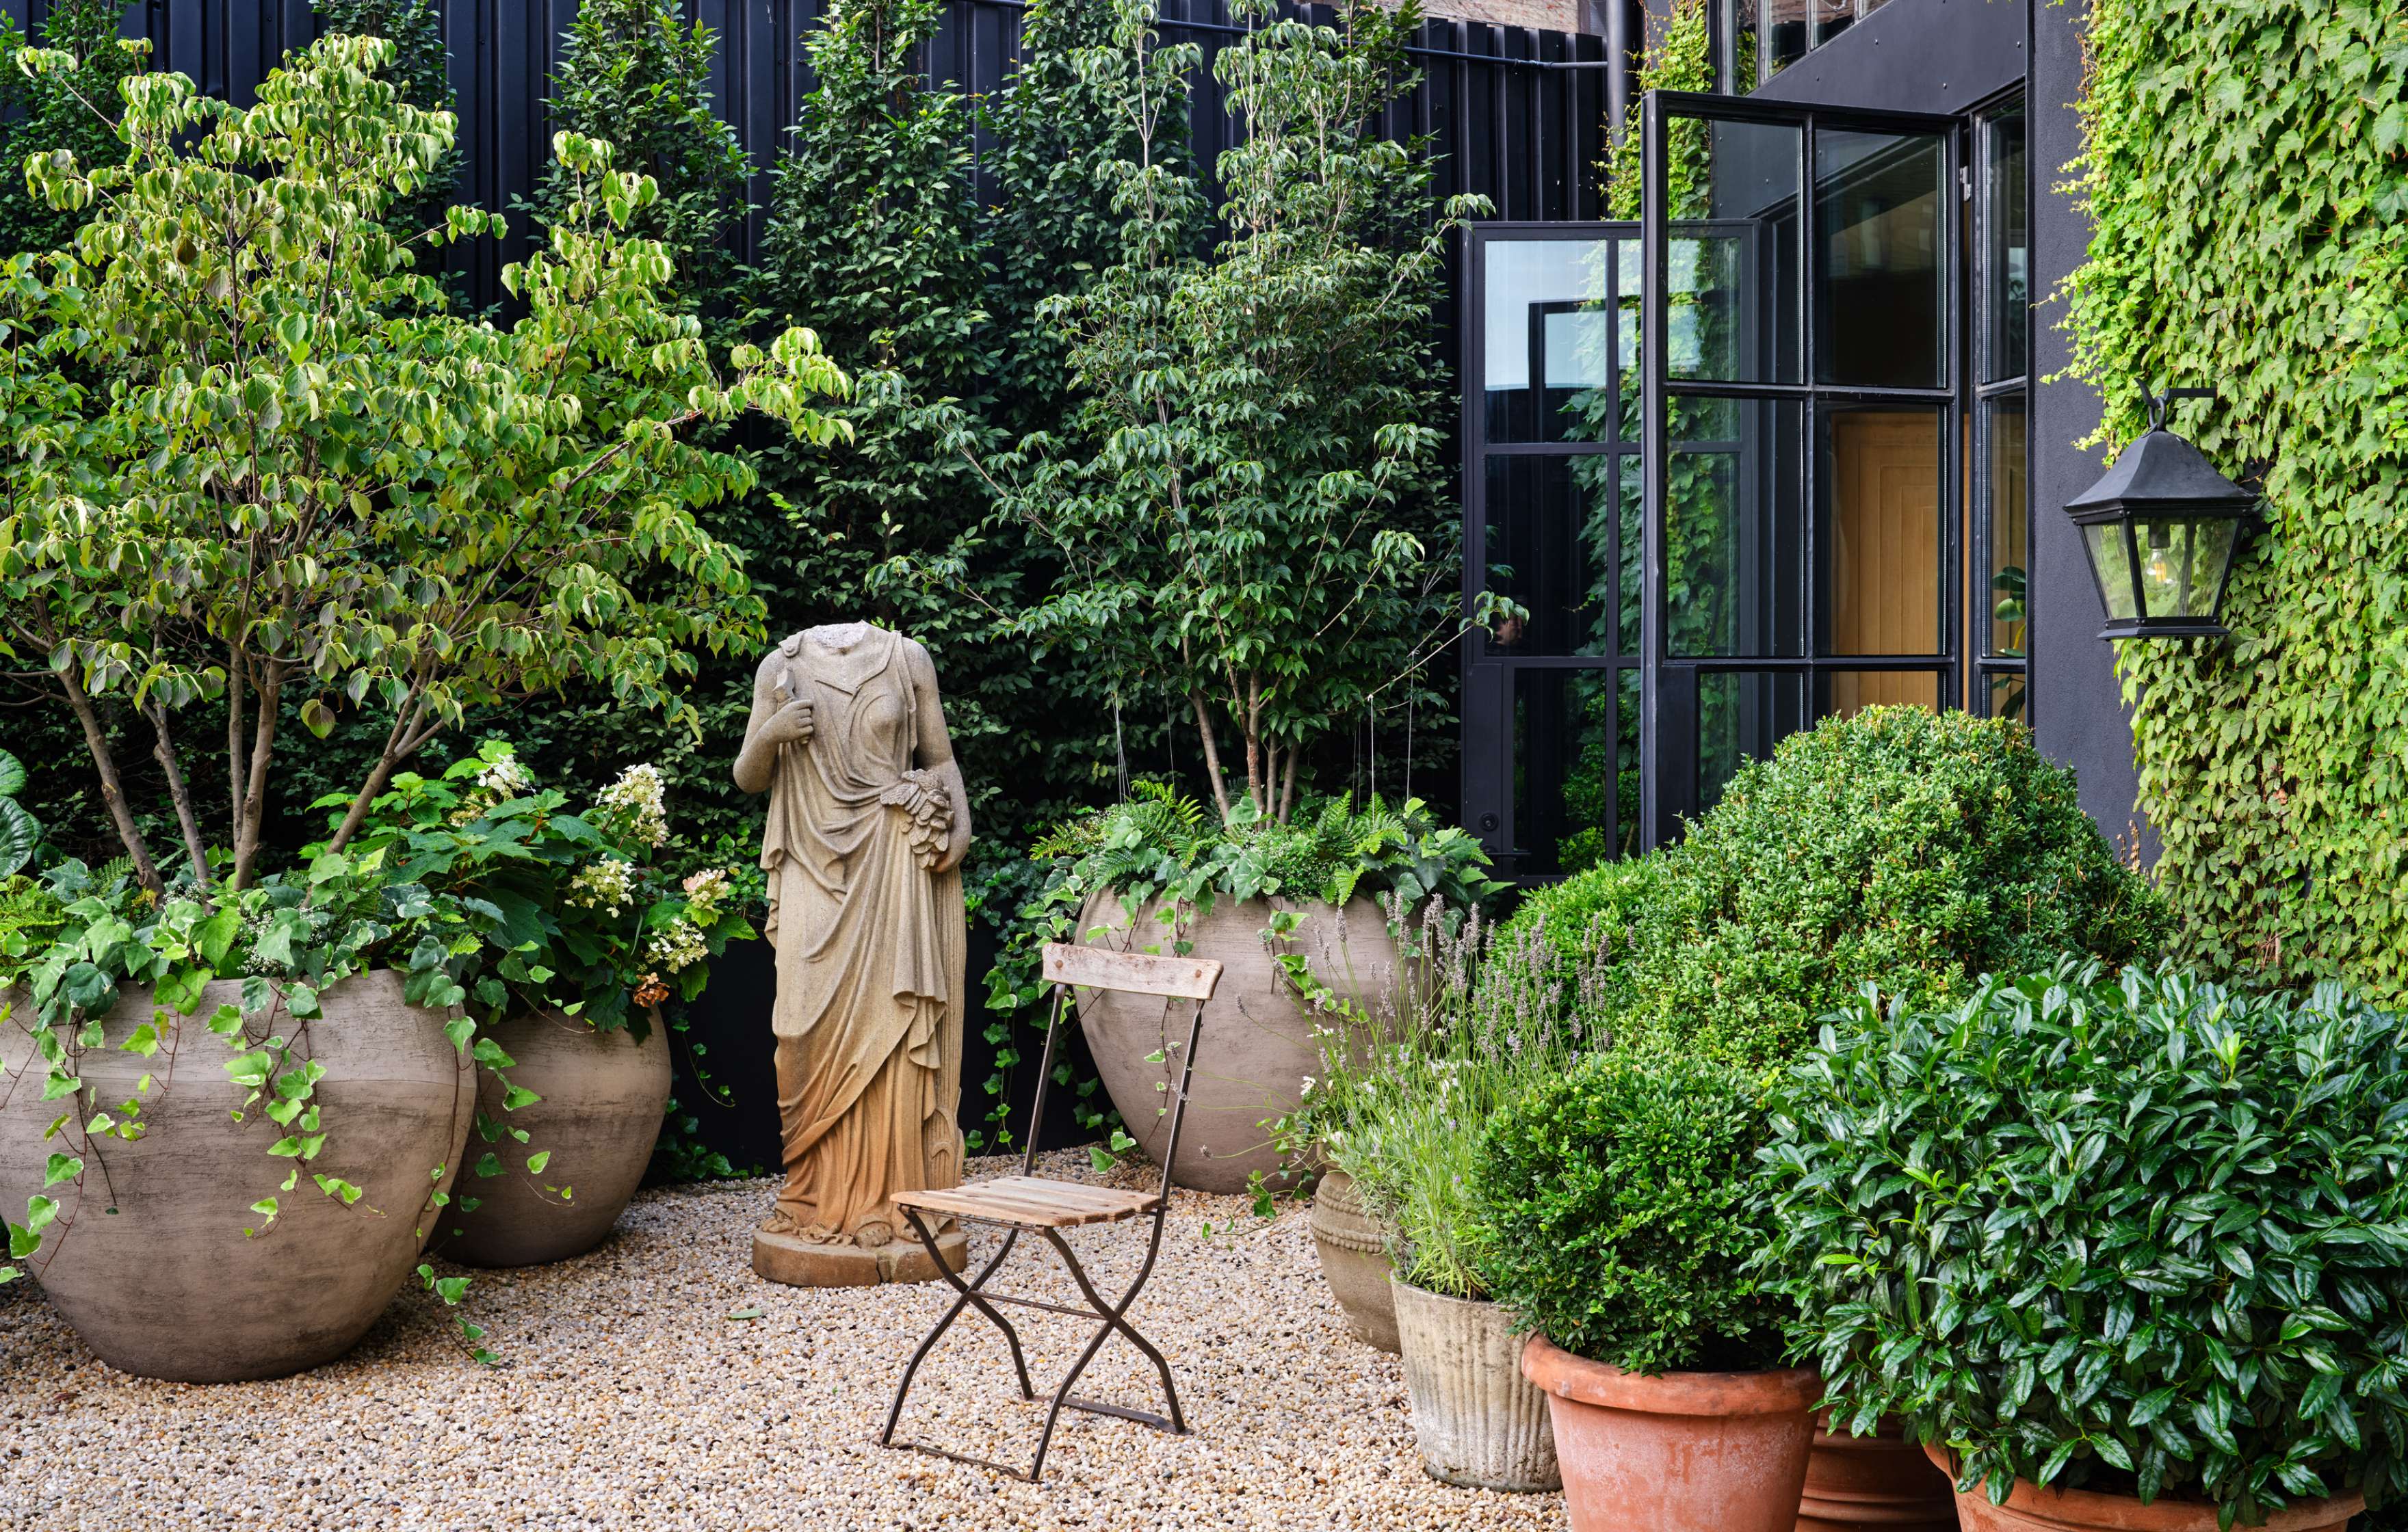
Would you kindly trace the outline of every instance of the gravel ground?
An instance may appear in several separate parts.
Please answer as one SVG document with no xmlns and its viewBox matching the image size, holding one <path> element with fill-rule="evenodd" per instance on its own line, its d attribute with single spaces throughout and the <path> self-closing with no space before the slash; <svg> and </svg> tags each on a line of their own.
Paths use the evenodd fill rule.
<svg viewBox="0 0 2408 1532">
<path fill-rule="evenodd" d="M 1319 1272 L 1302 1209 L 1265 1223 L 1240 1199 L 1176 1193 L 1159 1265 L 1131 1318 L 1169 1357 L 1193 1435 L 1173 1439 L 1129 1423 L 1065 1410 L 1039 1485 L 873 1444 L 901 1367 L 953 1290 L 939 1284 L 841 1290 L 779 1288 L 751 1275 L 750 1231 L 772 1196 L 761 1181 L 643 1193 L 604 1246 L 575 1262 L 480 1276 L 468 1309 L 506 1364 L 489 1371 L 466 1358 L 437 1304 L 407 1292 L 347 1359 L 299 1378 L 203 1387 L 131 1379 L 93 1359 L 29 1282 L 0 1289 L 0 1528 L 957 1528 L 1562 1529 L 1559 1496 L 1506 1496 L 1445 1487 L 1420 1472 L 1397 1360 L 1351 1341 Z M 970 1313 L 924 1366 L 900 1434 L 1004 1460 L 1025 1462 L 1043 1408 L 1018 1400 L 1000 1336 Z M 1082 1381 L 1079 1393 L 1159 1410 L 1154 1374 L 1132 1348 L 1115 1339 Z M 1081 1321 L 1013 1311 L 1041 1391 L 1092 1333 Z M 1075 1232 L 1071 1240 L 1105 1292 L 1133 1274 L 1143 1242 L 1125 1226 Z M 1022 1242 L 996 1286 L 1076 1302 L 1050 1251 Z M 1051 1157 L 1040 1172 L 1088 1179 L 1076 1153 Z M 972 1177 L 1018 1168 L 986 1161 Z"/>
</svg>

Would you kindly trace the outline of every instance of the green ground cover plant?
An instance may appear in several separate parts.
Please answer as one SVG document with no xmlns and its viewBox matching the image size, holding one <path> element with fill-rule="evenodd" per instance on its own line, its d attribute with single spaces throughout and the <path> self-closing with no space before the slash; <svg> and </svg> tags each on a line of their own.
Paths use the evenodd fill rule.
<svg viewBox="0 0 2408 1532">
<path fill-rule="evenodd" d="M 1965 1480 L 2002 1501 L 2015 1480 L 2213 1502 L 2227 1527 L 2301 1499 L 2361 1487 L 2376 1505 L 2403 1485 L 2402 1445 L 2408 1443 L 2408 1066 L 2400 1020 L 2322 984 L 2305 998 L 2222 987 L 2172 969 L 2110 971 L 2071 960 L 2041 972 L 1996 977 L 1956 1006 L 1934 1010 L 1860 995 L 1790 1067 L 1776 1095 L 1768 1203 L 1779 1231 L 1759 1269 L 1799 1304 L 1794 1355 L 1822 1370 L 1837 1419 L 1862 1432 L 1887 1412 L 1961 1454 Z"/>
</svg>

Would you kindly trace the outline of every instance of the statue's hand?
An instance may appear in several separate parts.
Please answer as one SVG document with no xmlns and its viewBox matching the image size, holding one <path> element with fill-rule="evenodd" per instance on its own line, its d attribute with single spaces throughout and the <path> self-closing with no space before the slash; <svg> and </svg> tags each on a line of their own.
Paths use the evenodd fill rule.
<svg viewBox="0 0 2408 1532">
<path fill-rule="evenodd" d="M 772 744 L 804 744 L 811 738 L 815 731 L 813 703 L 808 698 L 797 698 L 787 703 L 772 715 L 763 727 L 762 736 Z"/>
</svg>

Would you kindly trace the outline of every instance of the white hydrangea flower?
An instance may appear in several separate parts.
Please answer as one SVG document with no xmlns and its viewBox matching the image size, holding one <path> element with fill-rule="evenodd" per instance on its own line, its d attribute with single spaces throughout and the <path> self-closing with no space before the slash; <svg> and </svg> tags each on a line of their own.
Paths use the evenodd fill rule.
<svg viewBox="0 0 2408 1532">
<path fill-rule="evenodd" d="M 702 931 L 691 921 L 681 917 L 652 938 L 647 948 L 647 960 L 668 971 L 677 973 L 708 956 L 708 949 Z"/>
<path fill-rule="evenodd" d="M 502 747 L 475 778 L 477 787 L 492 794 L 499 800 L 522 795 L 535 785 L 532 774 L 508 747 Z"/>
<path fill-rule="evenodd" d="M 732 895 L 733 890 L 730 872 L 722 868 L 710 868 L 693 874 L 683 881 L 682 887 L 689 902 L 691 917 L 697 922 L 707 923 L 715 920 L 720 913 L 723 902 Z"/>
<path fill-rule="evenodd" d="M 626 861 L 613 857 L 607 857 L 581 867 L 572 878 L 569 896 L 571 901 L 584 908 L 603 909 L 615 915 L 627 907 L 633 899 L 633 867 Z"/>
<path fill-rule="evenodd" d="M 597 806 L 624 823 L 632 839 L 656 849 L 666 843 L 667 834 L 664 798 L 666 780 L 659 769 L 648 763 L 628 767 L 597 795 Z"/>
</svg>

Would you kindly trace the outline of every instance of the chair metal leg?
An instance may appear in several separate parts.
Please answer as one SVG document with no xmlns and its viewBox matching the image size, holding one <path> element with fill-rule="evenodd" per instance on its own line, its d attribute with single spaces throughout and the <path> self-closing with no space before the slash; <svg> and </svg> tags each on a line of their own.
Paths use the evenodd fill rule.
<svg viewBox="0 0 2408 1532">
<path fill-rule="evenodd" d="M 1096 1292 L 1060 1232 L 1051 1228 L 1042 1231 L 1055 1249 L 1083 1296 L 1105 1323 L 1105 1330 L 1098 1335 L 1096 1344 L 1112 1330 L 1117 1329 L 1154 1365 L 1163 1384 L 1169 1413 L 1168 1427 L 1174 1435 L 1187 1432 L 1170 1372 L 1164 1355 L 1123 1317 L 1150 1277 L 1154 1261 L 1150 1251 L 1148 1260 L 1116 1304 L 1110 1304 Z"/>
<path fill-rule="evenodd" d="M 996 1324 L 1007 1339 L 1024 1399 L 1036 1397 L 1016 1331 L 979 1291 L 1001 1266 L 1017 1240 L 1019 1230 L 1008 1231 L 997 1252 L 973 1280 L 968 1282 L 946 1263 L 939 1248 L 938 1238 L 913 1208 L 901 1210 L 927 1250 L 939 1271 L 958 1289 L 958 1296 L 916 1349 L 901 1379 L 879 1439 L 882 1446 L 894 1446 L 894 1435 L 909 1390 L 921 1364 L 967 1307 L 973 1305 Z"/>
</svg>

